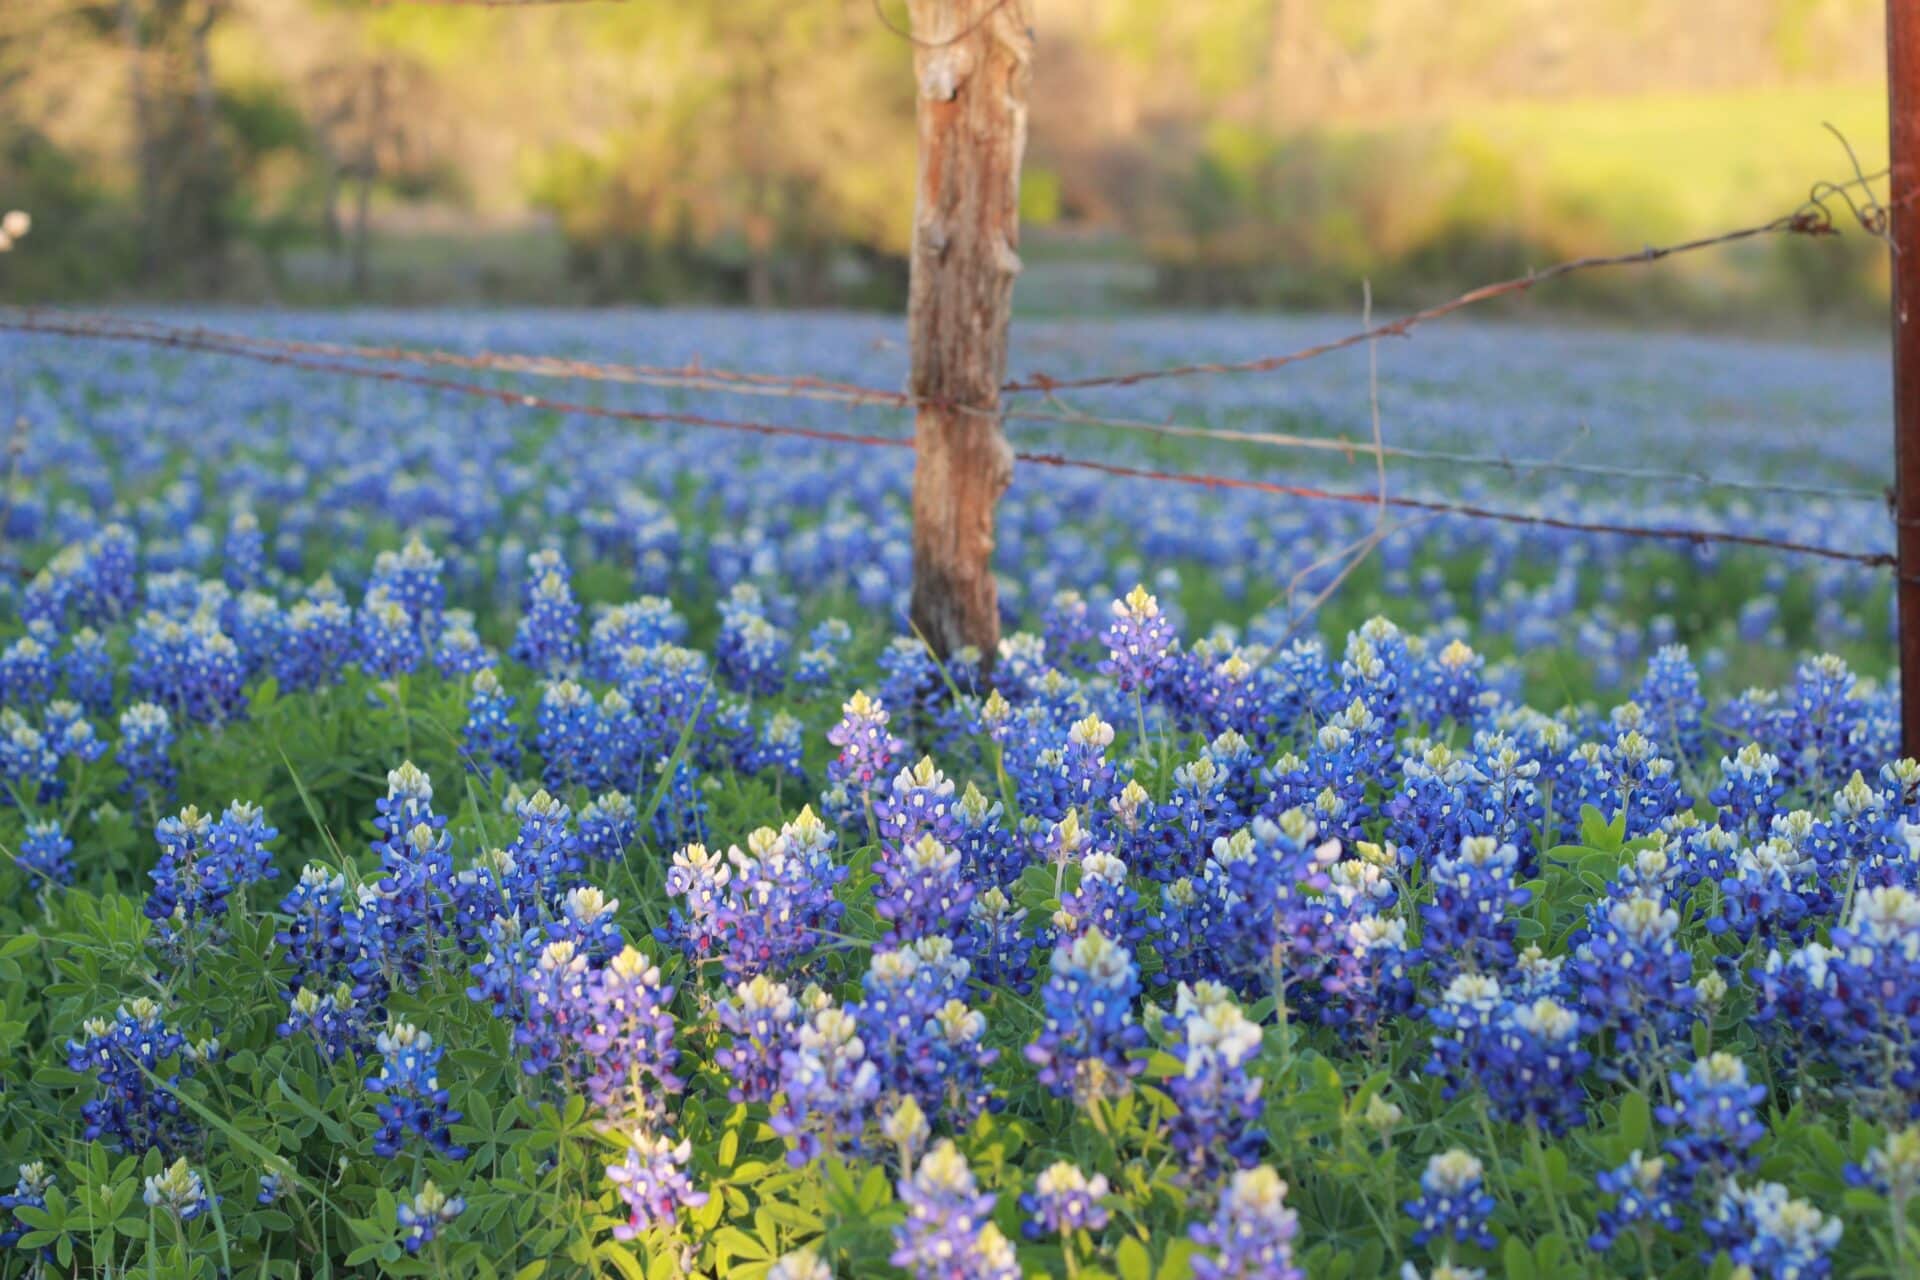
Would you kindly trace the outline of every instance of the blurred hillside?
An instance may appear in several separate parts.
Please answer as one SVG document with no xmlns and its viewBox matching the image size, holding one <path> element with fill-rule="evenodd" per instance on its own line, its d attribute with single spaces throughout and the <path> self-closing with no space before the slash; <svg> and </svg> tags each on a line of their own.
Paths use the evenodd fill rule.
<svg viewBox="0 0 1920 1280">
<path fill-rule="evenodd" d="M 8 0 L 0 9 L 0 202 L 36 213 L 32 247 L 0 261 L 0 291 L 12 299 L 113 295 L 432 301 L 691 300 L 892 305 L 902 292 L 914 170 L 910 51 L 866 0 L 745 0 L 568 5 L 527 10 L 370 7 L 359 0 Z M 1028 308 L 1153 303 L 1351 305 L 1362 274 L 1390 299 L 1427 293 L 1577 252 L 1610 250 L 1755 220 L 1793 206 L 1813 179 L 1845 174 L 1846 157 L 1821 122 L 1842 128 L 1870 169 L 1885 160 L 1881 0 L 1474 0 L 1039 0 L 1040 43 L 1026 188 Z M 1599 280 L 1571 299 L 1594 307 L 1685 315 L 1871 308 L 1881 272 L 1869 240 L 1843 246 L 1765 243 L 1632 283 Z"/>
</svg>

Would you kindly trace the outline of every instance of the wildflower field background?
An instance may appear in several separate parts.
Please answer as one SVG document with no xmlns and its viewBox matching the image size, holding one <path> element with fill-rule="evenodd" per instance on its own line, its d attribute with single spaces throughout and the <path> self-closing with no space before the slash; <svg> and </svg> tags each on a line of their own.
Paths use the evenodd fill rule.
<svg viewBox="0 0 1920 1280">
<path fill-rule="evenodd" d="M 1407 520 L 1314 612 L 1327 554 L 1374 529 L 1374 511 L 1024 467 L 1004 505 L 1000 554 L 1007 628 L 989 680 L 972 656 L 937 664 L 904 625 L 910 453 L 657 429 L 234 361 L 15 337 L 0 343 L 1 391 L 28 425 L 2 517 L 10 570 L 0 602 L 0 1153 L 19 1181 L 0 1201 L 0 1275 L 225 1276 L 1201 1277 L 1915 1276 L 1920 1144 L 1920 765 L 1898 759 L 1889 574 L 1861 564 L 1436 517 Z M 1860 551 L 1885 550 L 1885 375 L 1876 351 L 1460 326 L 1385 353 L 1378 390 L 1393 493 L 1462 498 L 1583 520 L 1697 524 Z M 689 313 L 229 316 L 222 323 L 295 336 L 716 363 L 896 385 L 904 356 L 891 321 Z M 1364 350 L 1267 380 L 1136 388 L 1128 413 L 1365 439 L 1371 427 Z M 1284 350 L 1332 322 L 1189 318 L 1019 327 L 1013 365 L 1060 373 Z M 1183 442 L 1183 466 L 1368 488 L 1373 458 Z M 897 433 L 897 414 L 793 401 L 784 421 Z M 1086 447 L 1088 427 L 1020 424 L 1022 447 Z M 663 408 L 675 392 L 595 384 L 596 403 Z M 1100 438 L 1100 456 L 1165 462 L 1166 440 Z M 1710 490 L 1645 474 L 1708 468 L 1747 487 Z M 1423 460 L 1418 451 L 1474 451 L 1485 465 Z"/>
</svg>

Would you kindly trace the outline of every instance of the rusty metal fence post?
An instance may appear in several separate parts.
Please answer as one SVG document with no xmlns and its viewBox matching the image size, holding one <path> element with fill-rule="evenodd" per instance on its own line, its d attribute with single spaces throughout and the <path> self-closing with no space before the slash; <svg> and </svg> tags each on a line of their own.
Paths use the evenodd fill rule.
<svg viewBox="0 0 1920 1280">
<path fill-rule="evenodd" d="M 1920 0 L 1887 0 L 1887 22 L 1890 173 L 1890 240 L 1892 247 L 1892 348 L 1894 389 L 1896 568 L 1902 719 L 1902 754 L 1920 756 L 1920 313 L 1920 217 L 1912 203 L 1920 188 Z"/>
</svg>

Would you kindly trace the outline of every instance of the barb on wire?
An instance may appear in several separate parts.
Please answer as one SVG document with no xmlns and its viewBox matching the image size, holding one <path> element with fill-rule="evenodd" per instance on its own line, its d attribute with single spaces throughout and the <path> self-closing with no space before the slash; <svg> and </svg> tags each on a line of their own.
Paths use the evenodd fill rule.
<svg viewBox="0 0 1920 1280">
<path fill-rule="evenodd" d="M 1871 178 L 1859 177 L 1840 184 L 1820 183 L 1800 209 L 1762 223 L 1714 235 L 1620 254 L 1590 256 L 1567 260 L 1524 275 L 1485 285 L 1397 319 L 1287 353 L 1243 361 L 1190 363 L 1151 369 L 1069 378 L 1038 374 L 1004 383 L 1001 390 L 1008 394 L 1056 392 L 1062 390 L 1129 387 L 1149 382 L 1194 376 L 1262 373 L 1348 349 L 1379 338 L 1404 336 L 1415 328 L 1487 301 L 1526 292 L 1541 284 L 1580 272 L 1656 262 L 1674 256 L 1775 234 L 1822 236 L 1838 234 L 1825 198 L 1846 188 L 1870 184 Z"/>
<path fill-rule="evenodd" d="M 611 364 L 564 357 L 282 339 L 195 326 L 176 326 L 145 318 L 59 313 L 75 322 L 96 326 L 99 336 L 168 335 L 263 351 L 319 355 L 332 358 L 459 368 L 472 371 L 592 381 L 763 398 L 797 399 L 873 407 L 912 408 L 919 402 L 907 393 L 808 375 L 786 375 L 711 367 L 695 361 L 678 365 Z M 1706 472 L 1572 461 L 1559 457 L 1519 456 L 1362 442 L 1343 437 L 1203 426 L 1163 420 L 1094 414 L 1069 405 L 1058 392 L 1049 392 L 1042 401 L 1053 409 L 1013 406 L 1004 412 L 1005 419 L 1049 425 L 1089 427 L 1280 449 L 1341 454 L 1349 461 L 1379 457 L 1442 463 L 1512 474 L 1554 473 L 1686 485 L 1702 489 L 1884 503 L 1885 491 L 1872 487 L 1712 477 Z"/>
<path fill-rule="evenodd" d="M 81 339 L 131 341 L 246 359 L 269 364 L 465 395 L 518 408 L 616 421 L 680 425 L 774 437 L 790 437 L 829 443 L 912 449 L 911 439 L 665 411 L 634 410 L 555 399 L 449 378 L 255 349 L 177 333 L 107 331 L 82 323 L 18 314 L 0 317 L 0 331 L 38 333 Z M 1054 453 L 1016 450 L 1016 461 L 1210 489 L 1252 491 L 1324 502 L 1371 505 L 1563 530 L 1692 543 L 1741 545 L 1877 567 L 1894 564 L 1891 554 L 1862 552 L 1765 536 L 1687 527 L 1642 526 L 1582 521 L 1452 502 L 1359 491 L 1344 491 L 1231 476 L 1164 471 Z"/>
</svg>

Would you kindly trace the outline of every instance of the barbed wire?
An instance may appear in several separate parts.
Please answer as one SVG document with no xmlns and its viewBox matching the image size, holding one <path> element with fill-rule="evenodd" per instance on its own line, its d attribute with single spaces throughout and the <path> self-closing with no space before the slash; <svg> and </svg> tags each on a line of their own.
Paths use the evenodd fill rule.
<svg viewBox="0 0 1920 1280">
<path fill-rule="evenodd" d="M 1234 362 L 1200 362 L 1064 379 L 1041 373 L 1003 383 L 1001 390 L 1008 394 L 1032 393 L 1053 394 L 1066 390 L 1131 387 L 1150 382 L 1188 377 L 1263 373 L 1352 348 L 1380 338 L 1406 336 L 1412 329 L 1494 299 L 1521 294 L 1545 283 L 1578 273 L 1655 262 L 1667 258 L 1776 234 L 1818 236 L 1838 234 L 1826 201 L 1856 187 L 1867 187 L 1888 173 L 1884 170 L 1838 182 L 1816 182 L 1807 199 L 1796 211 L 1761 223 L 1717 234 L 1616 255 L 1595 255 L 1567 260 L 1518 277 L 1483 285 L 1400 318 L 1282 354 Z M 1870 232 L 1874 230 L 1860 209 L 1853 210 Z M 1883 207 L 1870 202 L 1872 211 Z"/>
<path fill-rule="evenodd" d="M 786 437 L 857 446 L 913 449 L 912 439 L 666 411 L 636 410 L 562 400 L 436 376 L 250 348 L 186 334 L 103 332 L 90 325 L 31 316 L 0 318 L 0 331 L 38 333 L 77 339 L 136 341 L 330 374 L 460 394 L 519 408 L 617 421 L 682 425 L 771 437 Z M 1892 554 L 1863 552 L 1767 536 L 1681 526 L 1653 526 L 1578 520 L 1448 501 L 1360 491 L 1346 491 L 1224 475 L 1167 471 L 1047 452 L 1015 450 L 1014 459 L 1025 463 L 1218 490 L 1244 490 L 1315 501 L 1376 506 L 1569 531 L 1705 545 L 1717 543 L 1752 547 L 1874 567 L 1893 566 Z"/>
<path fill-rule="evenodd" d="M 912 32 L 897 25 L 886 13 L 883 7 L 883 0 L 870 0 L 875 18 L 886 30 L 917 48 L 924 49 L 937 49 L 949 47 L 960 42 L 980 29 L 1012 1 L 999 0 L 964 28 L 952 36 L 937 40 L 931 40 L 916 36 Z"/>
<path fill-rule="evenodd" d="M 453 367 L 467 370 L 751 396 L 909 409 L 925 403 L 906 393 L 811 376 L 745 372 L 691 363 L 671 366 L 610 364 L 555 356 L 487 352 L 463 353 L 437 349 L 274 338 L 195 326 L 178 326 L 139 317 L 62 315 L 103 339 L 147 335 L 155 342 L 177 337 L 265 351 L 343 359 Z M 1337 454 L 1349 459 L 1395 458 L 1497 471 L 1509 475 L 1551 473 L 1685 485 L 1699 489 L 1885 503 L 1886 491 L 1868 487 L 1714 477 L 1704 472 L 1572 461 L 1556 457 L 1518 456 L 1379 444 L 1346 438 L 1250 429 L 1221 428 L 1162 420 L 1095 414 L 1070 408 L 1055 394 L 1045 399 L 1057 409 L 1010 407 L 1001 415 L 1012 421 L 1106 429 L 1262 447 Z"/>
</svg>

